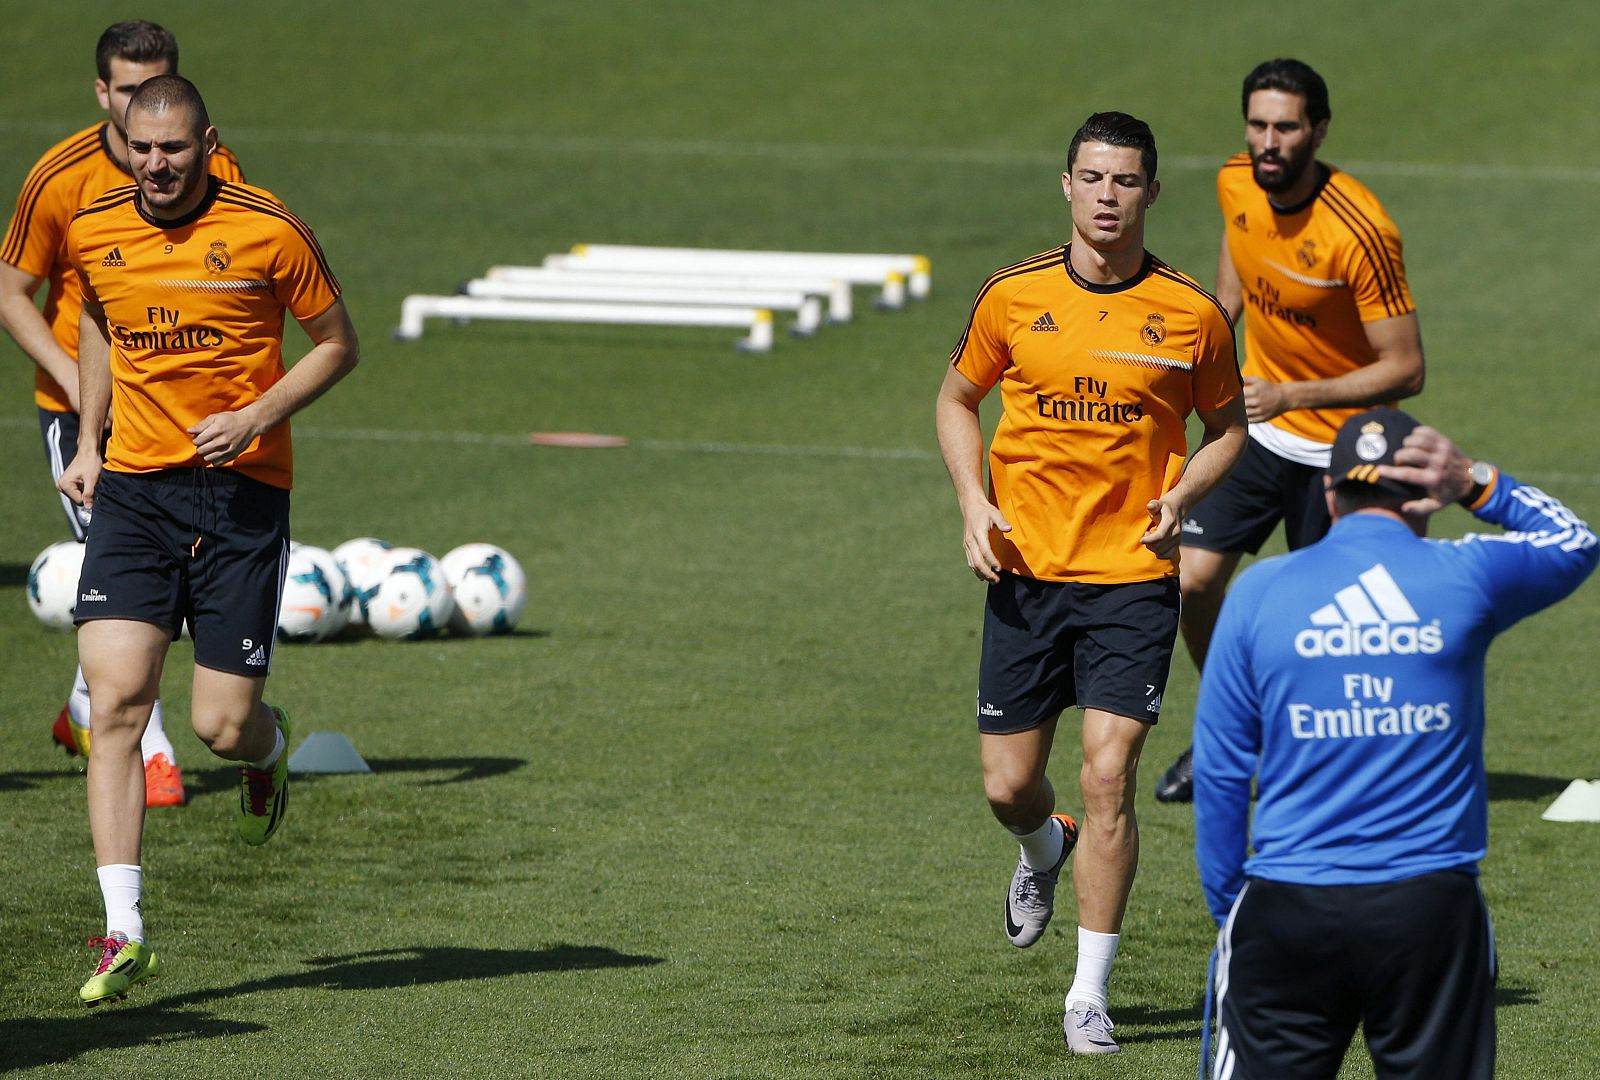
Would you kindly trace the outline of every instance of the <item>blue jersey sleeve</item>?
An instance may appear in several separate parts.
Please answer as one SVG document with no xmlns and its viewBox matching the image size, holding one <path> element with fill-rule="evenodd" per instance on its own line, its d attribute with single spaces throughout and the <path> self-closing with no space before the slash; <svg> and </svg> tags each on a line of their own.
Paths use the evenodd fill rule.
<svg viewBox="0 0 1600 1080">
<path fill-rule="evenodd" d="M 1566 597 L 1588 577 L 1600 559 L 1600 546 L 1589 526 L 1557 499 L 1502 472 L 1489 500 L 1475 512 L 1480 519 L 1507 530 L 1499 534 L 1471 534 L 1456 542 L 1489 600 L 1494 629 L 1498 634 L 1525 617 Z"/>
<path fill-rule="evenodd" d="M 1194 804 L 1197 865 L 1207 905 L 1219 925 L 1223 924 L 1244 882 L 1244 865 L 1247 853 L 1252 778 L 1256 772 L 1261 743 L 1260 696 L 1249 656 L 1250 624 L 1257 612 L 1267 564 L 1259 564 L 1243 574 L 1228 593 L 1207 652 L 1197 704 L 1194 731 Z"/>
</svg>

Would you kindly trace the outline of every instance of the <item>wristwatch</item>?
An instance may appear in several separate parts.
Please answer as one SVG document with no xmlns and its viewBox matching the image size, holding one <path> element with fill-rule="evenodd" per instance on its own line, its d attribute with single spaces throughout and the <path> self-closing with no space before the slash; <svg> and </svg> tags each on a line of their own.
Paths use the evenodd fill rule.
<svg viewBox="0 0 1600 1080">
<path fill-rule="evenodd" d="M 1468 470 L 1468 476 L 1471 482 L 1471 486 L 1468 491 L 1457 503 L 1463 507 L 1470 508 L 1481 499 L 1484 492 L 1494 481 L 1499 473 L 1497 467 L 1485 461 L 1478 460 L 1470 463 Z"/>
</svg>

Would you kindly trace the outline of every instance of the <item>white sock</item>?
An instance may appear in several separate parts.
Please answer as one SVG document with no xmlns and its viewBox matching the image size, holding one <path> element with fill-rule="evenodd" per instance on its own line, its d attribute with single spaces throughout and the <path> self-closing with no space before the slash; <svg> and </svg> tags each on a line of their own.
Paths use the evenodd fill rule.
<svg viewBox="0 0 1600 1080">
<path fill-rule="evenodd" d="M 1090 1002 L 1103 1010 L 1107 1009 L 1107 985 L 1120 940 L 1120 934 L 1107 934 L 1090 931 L 1079 925 L 1077 962 L 1074 980 L 1066 995 L 1065 1003 L 1069 1005 L 1079 1002 Z"/>
<path fill-rule="evenodd" d="M 1060 858 L 1064 842 L 1064 833 L 1059 823 L 1052 815 L 1037 829 L 1026 834 L 1014 834 L 1020 844 L 1022 860 L 1031 870 L 1049 870 Z"/>
<path fill-rule="evenodd" d="M 268 755 L 259 761 L 249 763 L 251 767 L 259 771 L 271 771 L 285 750 L 285 741 L 281 728 L 277 727 L 275 722 L 274 732 L 275 738 L 274 747 Z"/>
<path fill-rule="evenodd" d="M 173 765 L 177 765 L 174 747 L 164 730 L 162 705 L 159 699 L 153 705 L 150 720 L 141 739 L 141 750 L 143 759 L 146 764 L 157 754 L 165 754 Z"/>
<path fill-rule="evenodd" d="M 77 668 L 74 684 L 68 699 L 67 705 L 70 721 L 81 730 L 89 730 L 91 712 L 88 688 L 81 666 Z"/>
<path fill-rule="evenodd" d="M 106 910 L 106 936 L 121 932 L 131 942 L 144 942 L 144 927 L 140 905 L 142 886 L 142 871 L 140 866 L 127 864 L 111 864 L 98 867 L 97 872 Z"/>
</svg>

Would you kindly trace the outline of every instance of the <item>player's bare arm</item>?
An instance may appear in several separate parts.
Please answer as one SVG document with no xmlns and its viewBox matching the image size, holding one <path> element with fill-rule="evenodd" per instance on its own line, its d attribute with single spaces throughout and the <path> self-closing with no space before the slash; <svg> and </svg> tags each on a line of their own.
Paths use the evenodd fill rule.
<svg viewBox="0 0 1600 1080">
<path fill-rule="evenodd" d="M 0 323 L 22 351 L 63 388 L 75 411 L 79 405 L 76 364 L 56 340 L 34 300 L 35 293 L 45 281 L 43 277 L 30 274 L 7 263 L 0 261 Z"/>
<path fill-rule="evenodd" d="M 314 346 L 283 378 L 257 400 L 239 410 L 212 414 L 188 428 L 200 456 L 210 465 L 223 465 L 245 451 L 257 437 L 310 404 L 349 373 L 359 362 L 359 341 L 342 299 L 317 316 L 299 322 Z"/>
<path fill-rule="evenodd" d="M 1232 323 L 1236 324 L 1243 310 L 1243 286 L 1229 249 L 1227 237 L 1224 236 L 1221 243 L 1216 280 L 1215 297 Z"/>
<path fill-rule="evenodd" d="M 56 487 L 79 505 L 91 509 L 101 468 L 101 438 L 109 416 L 112 385 L 110 366 L 111 345 L 103 311 L 92 298 L 85 296 L 80 317 L 79 359 L 76 367 L 75 380 L 80 407 L 79 441 L 76 454 L 62 472 Z"/>
<path fill-rule="evenodd" d="M 998 582 L 1000 565 L 990 543 L 990 531 L 1010 532 L 1012 526 L 989 500 L 982 478 L 983 440 L 978 407 L 988 392 L 952 367 L 947 372 L 936 401 L 936 427 L 941 453 L 955 489 L 963 520 L 963 548 L 967 564 L 976 576 L 988 582 Z"/>
<path fill-rule="evenodd" d="M 1335 378 L 1273 384 L 1253 377 L 1245 379 L 1245 397 L 1249 421 L 1261 423 L 1292 409 L 1369 406 L 1397 401 L 1420 393 L 1424 385 L 1425 365 L 1417 313 L 1412 313 L 1363 324 L 1364 332 L 1377 357 L 1373 363 Z"/>
<path fill-rule="evenodd" d="M 1169 559 L 1176 556 L 1181 539 L 1181 523 L 1191 508 L 1224 479 L 1245 449 L 1247 435 L 1244 402 L 1237 398 L 1217 411 L 1197 410 L 1205 431 L 1202 441 L 1191 456 L 1178 483 L 1159 498 L 1146 504 L 1153 524 L 1140 541 L 1158 556 Z"/>
</svg>

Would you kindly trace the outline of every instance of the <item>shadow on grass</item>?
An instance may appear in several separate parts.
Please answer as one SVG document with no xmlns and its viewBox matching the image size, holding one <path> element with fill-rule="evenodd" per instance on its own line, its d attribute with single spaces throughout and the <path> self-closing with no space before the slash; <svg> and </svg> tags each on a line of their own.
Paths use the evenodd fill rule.
<svg viewBox="0 0 1600 1080">
<path fill-rule="evenodd" d="M 1201 1035 L 1200 1025 L 1202 1003 L 1197 999 L 1193 1008 L 1156 1008 L 1140 1005 L 1115 1005 L 1113 1010 L 1117 1028 L 1116 1038 L 1119 1043 L 1128 1044 L 1167 1041 L 1198 1040 Z"/>
<path fill-rule="evenodd" d="M 447 773 L 452 775 L 417 778 L 417 786 L 433 786 L 491 779 L 514 771 L 527 765 L 526 759 L 503 757 L 461 757 L 457 758 L 368 758 L 368 763 L 375 773 L 387 774 L 428 773 Z M 207 769 L 185 768 L 184 773 L 185 788 L 190 801 L 202 796 L 237 792 L 239 781 L 237 766 L 221 766 Z M 58 770 L 38 770 L 0 773 L 0 793 L 27 791 L 44 784 L 64 781 L 83 782 L 83 769 L 67 765 Z M 304 783 L 318 779 L 316 774 L 295 774 L 295 784 Z"/>
<path fill-rule="evenodd" d="M 30 566 L 25 564 L 0 563 L 0 588 L 9 587 L 20 587 L 26 585 Z"/>
<path fill-rule="evenodd" d="M 1517 986 L 1497 985 L 1495 992 L 1495 1003 L 1497 1009 L 1508 1008 L 1539 1004 L 1539 999 L 1535 992 L 1526 987 Z"/>
<path fill-rule="evenodd" d="M 1563 791 L 1570 784 L 1570 779 L 1514 773 L 1490 771 L 1486 774 L 1488 798 L 1494 801 L 1535 801 L 1553 797 Z"/>
<path fill-rule="evenodd" d="M 651 966 L 665 962 L 664 958 L 622 953 L 606 947 L 563 944 L 533 951 L 423 946 L 308 958 L 309 970 L 176 995 L 140 1007 L 103 1006 L 97 1011 L 70 1018 L 25 1018 L 0 1020 L 0 1071 L 66 1063 L 86 1051 L 129 1048 L 146 1044 L 243 1035 L 267 1030 L 267 1025 L 221 1019 L 194 1007 L 256 993 L 301 990 L 380 990 L 518 975 Z M 133 997 L 159 992 L 159 982 L 147 982 L 134 989 Z"/>
</svg>

